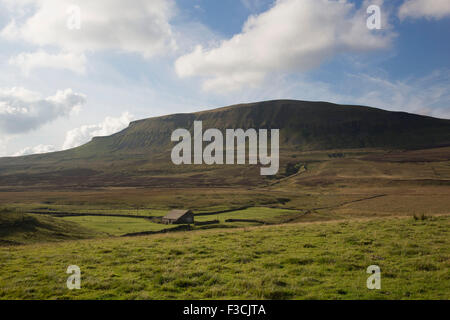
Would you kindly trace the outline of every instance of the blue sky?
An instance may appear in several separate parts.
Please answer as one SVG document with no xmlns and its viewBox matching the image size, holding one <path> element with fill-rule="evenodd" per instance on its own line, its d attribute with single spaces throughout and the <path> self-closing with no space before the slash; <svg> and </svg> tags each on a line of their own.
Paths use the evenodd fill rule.
<svg viewBox="0 0 450 320">
<path fill-rule="evenodd" d="M 108 135 L 125 128 L 131 120 L 179 112 L 191 112 L 238 103 L 282 98 L 365 105 L 444 118 L 450 118 L 450 42 L 448 36 L 450 29 L 450 0 L 434 0 L 355 1 L 347 0 L 178 0 L 136 0 L 129 2 L 117 0 L 78 1 L 54 0 L 0 0 L 0 156 L 21 155 L 67 149 L 87 142 L 95 135 Z M 369 30 L 366 21 L 372 15 L 365 10 L 372 4 L 380 8 L 381 29 Z"/>
</svg>

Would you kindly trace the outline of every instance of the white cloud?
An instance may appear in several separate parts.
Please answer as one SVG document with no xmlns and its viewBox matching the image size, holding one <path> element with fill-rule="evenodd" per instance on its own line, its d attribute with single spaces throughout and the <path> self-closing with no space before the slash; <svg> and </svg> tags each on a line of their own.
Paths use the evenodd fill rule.
<svg viewBox="0 0 450 320">
<path fill-rule="evenodd" d="M 55 146 L 51 145 L 43 145 L 42 144 L 32 147 L 27 147 L 12 155 L 15 156 L 21 156 L 35 154 L 39 154 L 57 151 L 57 149 Z"/>
<path fill-rule="evenodd" d="M 128 112 L 124 112 L 121 116 L 116 118 L 112 117 L 106 117 L 103 122 L 97 124 L 89 125 L 84 125 L 78 128 L 73 129 L 67 132 L 65 140 L 62 148 L 67 149 L 76 147 L 88 142 L 94 137 L 99 136 L 107 136 L 117 132 L 127 127 L 134 118 L 135 117 Z"/>
<path fill-rule="evenodd" d="M 127 127 L 134 118 L 135 117 L 128 112 L 124 112 L 120 117 L 106 117 L 101 123 L 90 125 L 86 125 L 67 131 L 63 145 L 60 147 L 54 145 L 42 144 L 23 148 L 17 152 L 13 153 L 8 153 L 6 152 L 8 141 L 15 137 L 12 135 L 2 136 L 0 139 L 0 156 L 21 156 L 35 154 L 39 154 L 58 151 L 76 147 L 88 142 L 94 137 L 99 136 L 107 136 L 115 133 Z"/>
<path fill-rule="evenodd" d="M 212 48 L 205 48 L 200 45 L 192 52 L 179 58 L 174 65 L 179 77 L 201 76 L 206 78 L 203 84 L 204 90 L 226 91 L 260 84 L 269 73 L 282 71 L 287 72 L 303 72 L 319 66 L 323 61 L 339 53 L 348 52 L 363 52 L 387 47 L 393 35 L 387 35 L 384 31 L 372 32 L 366 27 L 367 15 L 365 11 L 366 7 L 363 3 L 361 9 L 357 10 L 354 5 L 346 0 L 335 1 L 325 0 L 278 0 L 271 9 L 259 15 L 249 17 L 243 28 L 241 33 L 221 42 Z M 374 1 L 380 5 L 383 1 Z"/>
<path fill-rule="evenodd" d="M 441 19 L 445 17 L 450 16 L 450 0 L 407 0 L 400 6 L 398 14 L 400 19 L 411 18 Z"/>
<path fill-rule="evenodd" d="M 10 58 L 9 63 L 10 65 L 14 65 L 18 67 L 26 74 L 27 74 L 34 69 L 39 68 L 56 68 L 69 70 L 79 74 L 84 74 L 86 70 L 86 58 L 84 54 L 64 53 L 54 54 L 50 54 L 42 50 L 31 53 L 22 53 L 14 57 Z"/>
<path fill-rule="evenodd" d="M 59 117 L 66 116 L 77 112 L 86 102 L 86 97 L 82 94 L 76 93 L 69 89 L 57 91 L 55 95 L 43 99 L 40 94 L 20 87 L 14 87 L 12 88 L 0 88 L 0 131 L 6 134 L 15 134 L 27 132 L 38 128 L 44 124 L 52 121 Z"/>
<path fill-rule="evenodd" d="M 4 0 L 13 12 L 14 18 L 10 22 L 0 33 L 5 38 L 13 40 L 21 39 L 39 46 L 55 46 L 66 52 L 82 53 L 103 50 L 114 50 L 137 53 L 147 57 L 170 52 L 176 45 L 171 26 L 169 22 L 177 8 L 173 0 L 135 0 L 131 3 L 121 0 L 79 0 L 75 2 L 71 0 L 33 0 L 17 1 L 13 5 L 11 0 Z M 67 25 L 70 16 L 66 10 L 75 4 L 81 9 L 81 29 L 70 30 Z M 28 16 L 22 17 L 20 13 L 31 6 L 36 9 Z"/>
</svg>

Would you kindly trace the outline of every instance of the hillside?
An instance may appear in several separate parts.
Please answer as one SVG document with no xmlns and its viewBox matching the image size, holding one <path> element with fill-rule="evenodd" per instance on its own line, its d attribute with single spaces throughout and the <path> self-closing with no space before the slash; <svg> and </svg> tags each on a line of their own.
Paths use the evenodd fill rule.
<svg viewBox="0 0 450 320">
<path fill-rule="evenodd" d="M 286 166 L 288 162 L 287 157 L 298 152 L 315 150 L 367 148 L 396 149 L 421 149 L 450 145 L 450 120 L 439 119 L 400 112 L 391 112 L 368 107 L 339 105 L 322 102 L 310 102 L 287 100 L 277 100 L 231 106 L 212 110 L 186 114 L 176 114 L 136 121 L 131 123 L 128 128 L 111 136 L 94 138 L 91 142 L 74 149 L 54 153 L 13 158 L 0 158 L 0 186 L 75 186 L 79 187 L 118 186 L 144 186 L 151 185 L 172 186 L 189 183 L 193 185 L 260 184 L 264 179 L 257 174 L 257 169 L 244 166 L 223 166 L 219 167 L 195 166 L 174 166 L 170 160 L 170 151 L 174 144 L 170 140 L 171 133 L 178 128 L 185 128 L 192 131 L 194 119 L 203 121 L 203 128 L 217 128 L 223 130 L 230 128 L 255 128 L 280 129 L 281 167 Z M 226 182 L 223 177 L 246 177 Z"/>
<path fill-rule="evenodd" d="M 18 245 L 35 243 L 40 242 L 45 242 L 65 240 L 71 240 L 92 238 L 101 234 L 87 228 L 82 227 L 78 224 L 49 216 L 34 216 L 16 212 L 11 212 L 4 209 L 0 211 L 0 246 Z"/>
<path fill-rule="evenodd" d="M 280 100 L 238 105 L 207 111 L 188 114 L 178 114 L 136 121 L 131 123 L 129 128 L 117 134 L 104 138 L 97 138 L 78 150 L 79 155 L 88 154 L 95 154 L 100 150 L 107 154 L 111 152 L 124 151 L 161 151 L 171 146 L 170 135 L 177 128 L 188 128 L 192 131 L 194 121 L 202 120 L 204 128 L 217 128 L 223 130 L 230 128 L 277 128 L 281 129 L 280 145 L 304 151 L 309 150 L 318 150 L 338 148 L 366 148 L 377 147 L 400 148 L 423 148 L 450 144 L 450 121 L 399 112 L 390 112 L 373 108 L 357 106 L 346 106 L 320 102 L 311 102 Z"/>
</svg>

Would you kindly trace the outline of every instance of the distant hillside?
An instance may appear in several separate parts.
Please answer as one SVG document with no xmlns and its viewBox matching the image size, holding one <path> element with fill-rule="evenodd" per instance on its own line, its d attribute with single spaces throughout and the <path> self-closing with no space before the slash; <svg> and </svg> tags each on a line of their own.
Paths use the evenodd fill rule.
<svg viewBox="0 0 450 320">
<path fill-rule="evenodd" d="M 122 185 L 140 185 L 136 179 L 145 178 L 148 183 L 159 183 L 164 179 L 173 179 L 173 183 L 192 172 L 201 175 L 205 168 L 192 166 L 174 166 L 170 160 L 170 150 L 174 144 L 170 140 L 171 133 L 178 128 L 186 128 L 192 131 L 194 120 L 203 120 L 203 129 L 216 128 L 223 130 L 230 128 L 255 128 L 280 129 L 280 147 L 283 154 L 312 150 L 367 148 L 398 149 L 416 149 L 437 147 L 450 145 L 450 120 L 439 119 L 401 112 L 391 112 L 370 107 L 338 105 L 324 102 L 309 102 L 289 100 L 277 100 L 231 106 L 207 111 L 185 114 L 176 114 L 146 119 L 133 122 L 125 130 L 107 137 L 99 137 L 84 145 L 70 150 L 40 155 L 0 159 L 0 186 L 29 184 L 70 185 L 117 185 L 116 181 L 121 181 Z M 209 167 L 208 170 L 217 169 L 217 179 L 225 168 Z"/>
</svg>

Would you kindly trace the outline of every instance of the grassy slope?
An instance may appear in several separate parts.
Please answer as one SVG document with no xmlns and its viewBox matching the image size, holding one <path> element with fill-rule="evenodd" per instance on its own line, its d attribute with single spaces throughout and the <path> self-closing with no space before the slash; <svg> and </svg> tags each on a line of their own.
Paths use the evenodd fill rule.
<svg viewBox="0 0 450 320">
<path fill-rule="evenodd" d="M 130 299 L 235 298 L 258 299 L 368 299 L 450 299 L 450 247 L 449 243 L 450 217 L 445 216 L 416 221 L 411 218 L 397 218 L 329 223 L 298 224 L 229 230 L 213 230 L 129 238 L 119 238 L 100 241 L 96 240 L 72 241 L 62 243 L 0 248 L 0 298 L 41 299 L 73 299 L 86 298 L 101 299 L 124 298 Z M 381 267 L 382 290 L 374 291 L 366 289 L 366 268 L 373 263 Z M 80 266 L 82 274 L 81 290 L 70 291 L 65 288 L 67 266 L 74 264 Z"/>
<path fill-rule="evenodd" d="M 75 223 L 48 216 L 38 216 L 6 211 L 4 210 L 0 212 L 0 245 L 13 245 L 41 242 L 67 240 L 92 238 L 101 235 L 93 230 L 79 225 Z"/>
</svg>

